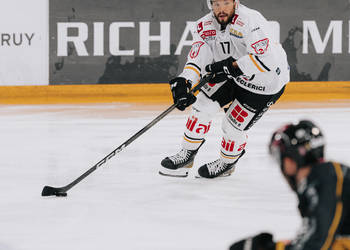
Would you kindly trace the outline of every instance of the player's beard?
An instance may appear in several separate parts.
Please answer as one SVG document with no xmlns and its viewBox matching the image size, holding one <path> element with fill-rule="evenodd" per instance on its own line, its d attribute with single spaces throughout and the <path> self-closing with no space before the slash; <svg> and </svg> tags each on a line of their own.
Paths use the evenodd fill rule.
<svg viewBox="0 0 350 250">
<path fill-rule="evenodd" d="M 215 13 L 214 15 L 219 24 L 224 25 L 222 26 L 226 26 L 227 24 L 231 23 L 235 13 L 234 10 L 231 14 L 231 15 L 224 12 L 221 12 L 216 15 Z M 227 21 L 221 20 L 220 19 L 220 15 L 222 15 L 223 14 L 228 16 L 229 17 L 225 20 Z"/>
</svg>

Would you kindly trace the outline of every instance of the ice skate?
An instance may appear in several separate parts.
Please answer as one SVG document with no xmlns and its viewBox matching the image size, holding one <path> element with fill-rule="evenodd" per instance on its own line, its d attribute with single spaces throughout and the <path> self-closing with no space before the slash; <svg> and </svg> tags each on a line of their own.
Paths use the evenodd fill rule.
<svg viewBox="0 0 350 250">
<path fill-rule="evenodd" d="M 198 148 L 198 149 L 194 150 L 181 149 L 180 152 L 172 156 L 167 157 L 161 161 L 161 167 L 159 171 L 159 174 L 166 176 L 179 177 L 187 177 L 189 172 L 189 170 L 193 165 L 194 159 L 199 149 L 202 146 L 205 141 L 204 139 L 201 144 Z"/>
<path fill-rule="evenodd" d="M 207 178 L 224 177 L 229 176 L 233 173 L 235 169 L 235 165 L 234 163 L 228 164 L 229 163 L 225 163 L 220 159 L 218 159 L 214 161 L 206 164 L 202 166 L 198 169 L 198 178 Z"/>
<path fill-rule="evenodd" d="M 235 166 L 238 161 L 243 155 L 245 153 L 245 149 L 239 156 L 234 162 L 230 163 L 225 162 L 220 158 L 212 162 L 206 164 L 202 166 L 198 169 L 198 178 L 210 178 L 210 179 L 218 177 L 226 177 L 231 175 L 235 170 Z"/>
</svg>

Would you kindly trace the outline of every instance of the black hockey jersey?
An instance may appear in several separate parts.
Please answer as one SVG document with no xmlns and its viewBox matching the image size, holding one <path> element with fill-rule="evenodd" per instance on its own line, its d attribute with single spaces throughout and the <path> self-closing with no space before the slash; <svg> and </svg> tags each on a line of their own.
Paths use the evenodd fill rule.
<svg viewBox="0 0 350 250">
<path fill-rule="evenodd" d="M 350 214 L 350 168 L 337 162 L 326 162 L 317 164 L 312 167 L 309 175 L 298 186 L 297 193 L 299 201 L 299 210 L 302 216 L 303 226 L 296 239 L 284 249 L 293 250 L 303 250 L 350 249 Z"/>
</svg>

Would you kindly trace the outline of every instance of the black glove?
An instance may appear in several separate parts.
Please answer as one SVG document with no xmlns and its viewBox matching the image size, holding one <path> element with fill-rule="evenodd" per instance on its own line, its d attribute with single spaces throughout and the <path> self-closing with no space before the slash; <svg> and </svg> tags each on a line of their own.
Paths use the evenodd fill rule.
<svg viewBox="0 0 350 250">
<path fill-rule="evenodd" d="M 228 78 L 232 79 L 240 75 L 243 75 L 243 73 L 238 67 L 234 67 L 233 64 L 233 62 L 237 61 L 233 58 L 231 57 L 227 58 L 227 59 L 207 65 L 206 68 L 205 68 L 207 72 L 210 72 L 214 74 L 224 73 L 227 77 Z"/>
<path fill-rule="evenodd" d="M 226 82 L 228 78 L 226 74 L 222 72 L 218 73 L 216 73 L 212 75 L 212 77 L 210 81 L 210 83 L 222 83 Z"/>
<path fill-rule="evenodd" d="M 177 108 L 182 111 L 192 104 L 196 101 L 196 97 L 193 94 L 189 93 L 191 88 L 191 82 L 182 77 L 177 77 L 171 80 L 170 81 L 170 85 L 173 97 L 173 98 L 175 105 L 177 102 Z"/>
<path fill-rule="evenodd" d="M 251 238 L 248 238 L 237 242 L 230 246 L 229 250 L 274 250 L 276 245 L 274 241 L 273 242 L 273 238 L 272 234 L 268 233 L 261 233 Z M 252 246 L 248 249 L 247 246 Z"/>
</svg>

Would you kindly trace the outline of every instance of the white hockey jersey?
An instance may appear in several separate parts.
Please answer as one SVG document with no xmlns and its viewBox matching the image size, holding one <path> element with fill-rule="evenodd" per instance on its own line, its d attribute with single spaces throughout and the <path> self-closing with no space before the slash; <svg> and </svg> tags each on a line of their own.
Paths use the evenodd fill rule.
<svg viewBox="0 0 350 250">
<path fill-rule="evenodd" d="M 194 41 L 191 49 L 188 55 L 187 62 L 180 76 L 190 80 L 196 84 L 205 73 L 205 66 L 214 62 L 223 60 L 231 56 L 236 59 L 239 67 L 244 74 L 235 79 L 236 83 L 241 87 L 255 93 L 268 95 L 277 93 L 285 84 L 289 82 L 289 67 L 286 54 L 280 43 L 274 40 L 271 34 L 271 28 L 268 22 L 258 11 L 250 9 L 243 5 L 240 5 L 236 12 L 232 22 L 222 31 L 221 26 L 217 21 L 212 12 L 197 21 L 195 30 L 193 32 Z"/>
</svg>

